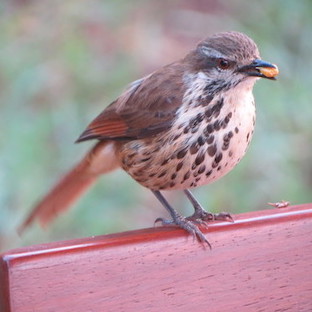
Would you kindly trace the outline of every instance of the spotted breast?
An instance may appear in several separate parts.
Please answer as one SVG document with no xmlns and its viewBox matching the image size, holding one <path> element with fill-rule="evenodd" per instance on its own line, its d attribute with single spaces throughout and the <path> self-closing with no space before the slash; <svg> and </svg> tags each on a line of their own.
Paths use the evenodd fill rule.
<svg viewBox="0 0 312 312">
<path fill-rule="evenodd" d="M 212 98 L 211 93 L 206 87 L 211 85 L 209 78 L 204 73 L 200 73 L 195 77 L 188 78 L 192 83 L 185 92 L 182 105 L 177 112 L 171 129 L 148 139 L 134 140 L 122 145 L 119 155 L 123 169 L 127 172 L 137 181 L 147 188 L 155 190 L 180 189 L 191 188 L 210 183 L 220 178 L 230 171 L 240 160 L 245 153 L 253 133 L 255 121 L 255 107 L 252 92 L 253 82 L 246 81 L 241 83 L 234 88 L 230 87 L 224 92 Z"/>
</svg>

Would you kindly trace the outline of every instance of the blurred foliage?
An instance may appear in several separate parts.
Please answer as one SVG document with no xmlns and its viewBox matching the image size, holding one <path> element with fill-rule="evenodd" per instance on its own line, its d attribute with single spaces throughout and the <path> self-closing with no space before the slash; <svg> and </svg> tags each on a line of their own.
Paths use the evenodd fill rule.
<svg viewBox="0 0 312 312">
<path fill-rule="evenodd" d="M 312 21 L 312 2 L 284 0 L 245 1 L 241 0 L 154 1 L 150 0 L 122 1 L 76 1 L 72 0 L 51 2 L 46 0 L 12 1 L 0 3 L 0 123 L 2 127 L 0 134 L 0 249 L 13 248 L 21 245 L 87 236 L 151 226 L 155 218 L 166 213 L 150 192 L 133 181 L 122 170 L 105 176 L 73 209 L 59 218 L 45 232 L 36 224 L 20 239 L 16 234 L 16 228 L 34 204 L 82 155 L 93 143 L 72 144 L 89 122 L 124 89 L 127 84 L 161 66 L 182 56 L 201 39 L 217 31 L 234 30 L 245 32 L 256 41 L 265 60 L 278 64 L 281 73 L 277 82 L 260 80 L 255 88 L 258 116 L 256 132 L 247 155 L 235 170 L 219 181 L 194 191 L 203 205 L 213 211 L 239 212 L 268 208 L 265 203 L 284 199 L 296 203 L 311 201 L 312 167 L 311 137 L 312 133 L 311 85 Z M 191 208 L 179 191 L 165 194 L 182 213 L 190 214 Z"/>
</svg>

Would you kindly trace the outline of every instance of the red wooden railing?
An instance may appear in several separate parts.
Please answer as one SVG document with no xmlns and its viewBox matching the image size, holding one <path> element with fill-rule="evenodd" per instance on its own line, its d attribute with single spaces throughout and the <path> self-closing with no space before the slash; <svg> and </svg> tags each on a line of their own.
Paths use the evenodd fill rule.
<svg viewBox="0 0 312 312">
<path fill-rule="evenodd" d="M 9 251 L 1 255 L 0 270 L 0 312 L 48 312 L 128 311 L 237 311 L 312 311 L 312 204 L 302 205 L 235 215 L 235 223 L 213 223 L 205 233 L 212 245 L 212 250 L 205 249 L 182 230 L 174 228 L 154 228 L 129 232 L 27 247 Z"/>
</svg>

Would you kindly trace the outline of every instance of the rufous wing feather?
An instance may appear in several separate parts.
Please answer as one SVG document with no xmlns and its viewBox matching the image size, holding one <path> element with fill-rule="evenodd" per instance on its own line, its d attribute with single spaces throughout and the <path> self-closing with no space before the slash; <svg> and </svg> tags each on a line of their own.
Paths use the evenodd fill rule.
<svg viewBox="0 0 312 312">
<path fill-rule="evenodd" d="M 180 64 L 174 63 L 157 71 L 152 74 L 132 83 L 128 89 L 115 101 L 108 106 L 104 111 L 91 122 L 87 128 L 78 139 L 77 142 L 93 139 L 106 140 L 129 140 L 146 138 L 167 130 L 172 125 L 177 111 L 181 105 L 183 95 L 185 91 L 185 85 L 183 81 L 184 66 Z M 164 81 L 161 77 L 163 76 L 164 70 L 168 79 Z M 174 95 L 172 90 L 175 90 Z"/>
<path fill-rule="evenodd" d="M 105 138 L 108 139 L 125 138 L 128 128 L 128 127 L 124 121 L 120 117 L 113 113 L 110 112 L 104 115 L 100 115 L 92 121 L 85 131 L 82 133 L 76 142 L 77 143 L 88 140 L 95 139 L 101 139 Z"/>
</svg>

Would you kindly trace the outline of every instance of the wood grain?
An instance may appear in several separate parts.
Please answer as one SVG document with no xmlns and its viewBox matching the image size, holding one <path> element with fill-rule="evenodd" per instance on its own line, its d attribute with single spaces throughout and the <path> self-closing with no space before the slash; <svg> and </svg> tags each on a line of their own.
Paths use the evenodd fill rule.
<svg viewBox="0 0 312 312">
<path fill-rule="evenodd" d="M 0 270 L 0 308 L 1 312 L 101 311 L 191 311 L 241 311 L 312 311 L 312 203 L 280 209 L 275 209 L 236 215 L 234 224 L 226 223 L 213 223 L 205 233 L 213 246 L 212 250 L 205 249 L 181 230 L 173 228 L 155 228 L 28 247 L 9 251 L 1 255 Z"/>
</svg>

